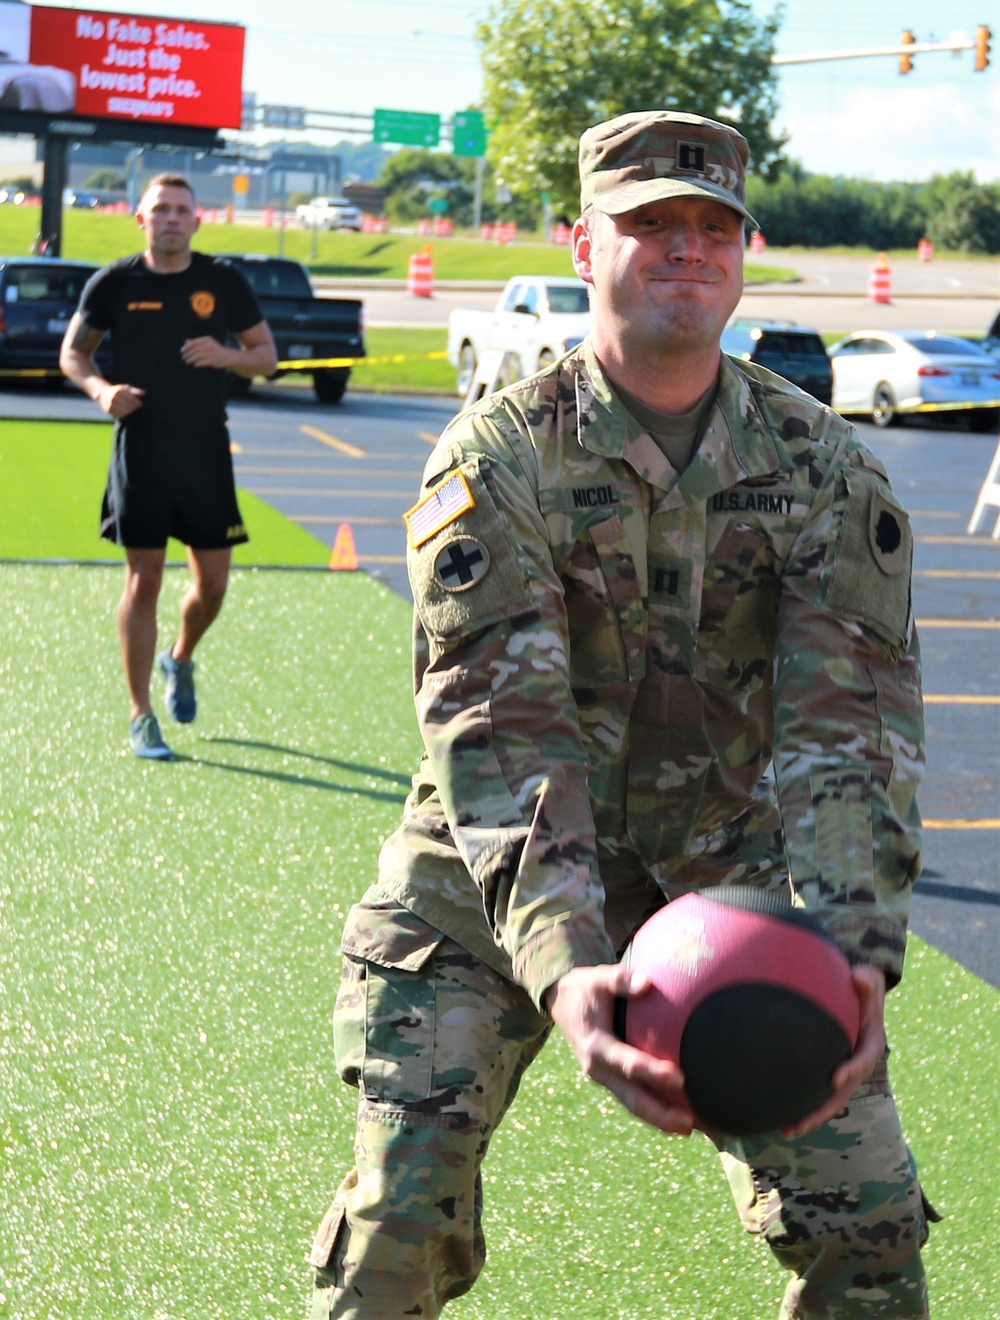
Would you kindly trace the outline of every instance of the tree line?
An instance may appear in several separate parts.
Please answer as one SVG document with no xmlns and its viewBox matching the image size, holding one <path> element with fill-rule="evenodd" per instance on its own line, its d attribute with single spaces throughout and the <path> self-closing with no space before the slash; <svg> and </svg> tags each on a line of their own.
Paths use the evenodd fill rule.
<svg viewBox="0 0 1000 1320">
<path fill-rule="evenodd" d="M 772 179 L 748 178 L 747 203 L 769 244 L 776 246 L 859 246 L 878 250 L 915 248 L 921 238 L 929 238 L 940 251 L 1000 254 L 1000 184 L 978 184 L 971 173 L 940 174 L 923 183 L 878 182 L 808 173 L 793 162 Z"/>
<path fill-rule="evenodd" d="M 877 250 L 914 249 L 921 238 L 929 238 L 940 251 L 1000 254 L 1000 184 L 978 184 L 970 173 L 943 174 L 921 183 L 882 182 L 811 174 L 792 161 L 770 179 L 752 175 L 748 180 L 747 202 L 770 246 L 854 246 Z M 386 211 L 395 222 L 411 223 L 430 214 L 431 199 L 447 199 L 449 216 L 460 229 L 473 224 L 475 163 L 447 153 L 405 148 L 385 158 L 377 183 L 386 189 Z M 513 219 L 523 231 L 539 230 L 543 217 L 543 204 L 538 191 L 514 192 L 510 201 L 498 201 L 492 173 L 487 170 L 480 217 L 486 222 Z M 552 218 L 573 221 L 576 212 L 572 207 L 551 212 Z"/>
</svg>

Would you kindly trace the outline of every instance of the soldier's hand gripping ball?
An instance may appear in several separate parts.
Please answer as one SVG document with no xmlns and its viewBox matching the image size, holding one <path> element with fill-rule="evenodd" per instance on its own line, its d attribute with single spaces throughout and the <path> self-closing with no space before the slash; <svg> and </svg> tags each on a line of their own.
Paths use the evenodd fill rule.
<svg viewBox="0 0 1000 1320">
<path fill-rule="evenodd" d="M 854 1051 L 859 1031 L 859 1006 L 848 961 L 815 920 L 777 895 L 748 888 L 721 888 L 706 893 L 685 895 L 662 908 L 638 930 L 625 956 L 629 965 L 647 976 L 652 986 L 644 995 L 619 1003 L 618 1032 L 636 1048 L 679 1064 L 685 1076 L 685 1096 L 700 1126 L 731 1136 L 745 1136 L 789 1127 L 814 1110 L 832 1093 L 831 1075 Z"/>
</svg>

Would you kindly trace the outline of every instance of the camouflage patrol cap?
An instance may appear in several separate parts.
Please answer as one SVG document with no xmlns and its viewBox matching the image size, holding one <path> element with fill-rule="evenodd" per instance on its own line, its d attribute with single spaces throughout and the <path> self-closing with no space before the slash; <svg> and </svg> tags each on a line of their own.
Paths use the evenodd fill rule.
<svg viewBox="0 0 1000 1320">
<path fill-rule="evenodd" d="M 655 201 L 688 196 L 708 196 L 728 205 L 755 227 L 756 223 L 745 204 L 745 174 L 750 146 L 738 131 L 711 119 L 673 111 L 653 110 L 626 114 L 587 129 L 580 138 L 579 167 L 581 186 L 581 210 L 589 205 L 606 214 L 619 215 Z"/>
</svg>

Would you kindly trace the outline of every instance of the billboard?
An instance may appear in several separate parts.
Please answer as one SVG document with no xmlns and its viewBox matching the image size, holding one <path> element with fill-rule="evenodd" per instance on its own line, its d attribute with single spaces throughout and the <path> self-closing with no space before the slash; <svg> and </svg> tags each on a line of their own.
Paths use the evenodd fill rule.
<svg viewBox="0 0 1000 1320">
<path fill-rule="evenodd" d="M 29 5 L 17 0 L 0 0 L 0 110 L 77 116 L 83 119 L 120 120 L 135 123 L 237 129 L 241 126 L 244 29 L 236 25 Z"/>
</svg>

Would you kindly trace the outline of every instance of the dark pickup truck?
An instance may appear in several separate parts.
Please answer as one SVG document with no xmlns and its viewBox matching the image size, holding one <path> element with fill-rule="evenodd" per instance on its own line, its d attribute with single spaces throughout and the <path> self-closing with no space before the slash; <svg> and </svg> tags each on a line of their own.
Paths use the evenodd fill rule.
<svg viewBox="0 0 1000 1320">
<path fill-rule="evenodd" d="M 98 268 L 91 264 L 49 258 L 0 256 L 0 384 L 22 379 L 45 378 L 60 384 L 63 378 L 58 366 L 60 346 L 68 323 L 77 308 L 84 285 Z M 98 350 L 97 361 L 105 370 L 110 360 L 110 343 L 107 339 Z"/>
<path fill-rule="evenodd" d="M 358 359 L 364 356 L 362 304 L 359 299 L 346 298 L 330 299 L 316 297 L 304 268 L 297 261 L 254 254 L 219 254 L 243 271 L 257 296 L 264 316 L 273 334 L 279 358 L 278 376 L 291 372 L 311 373 L 317 399 L 324 403 L 338 403 L 344 396 L 351 366 L 324 367 L 286 365 L 293 362 L 312 362 L 325 359 Z M 241 397 L 249 391 L 251 380 L 233 374 L 231 390 L 232 396 Z"/>
</svg>

